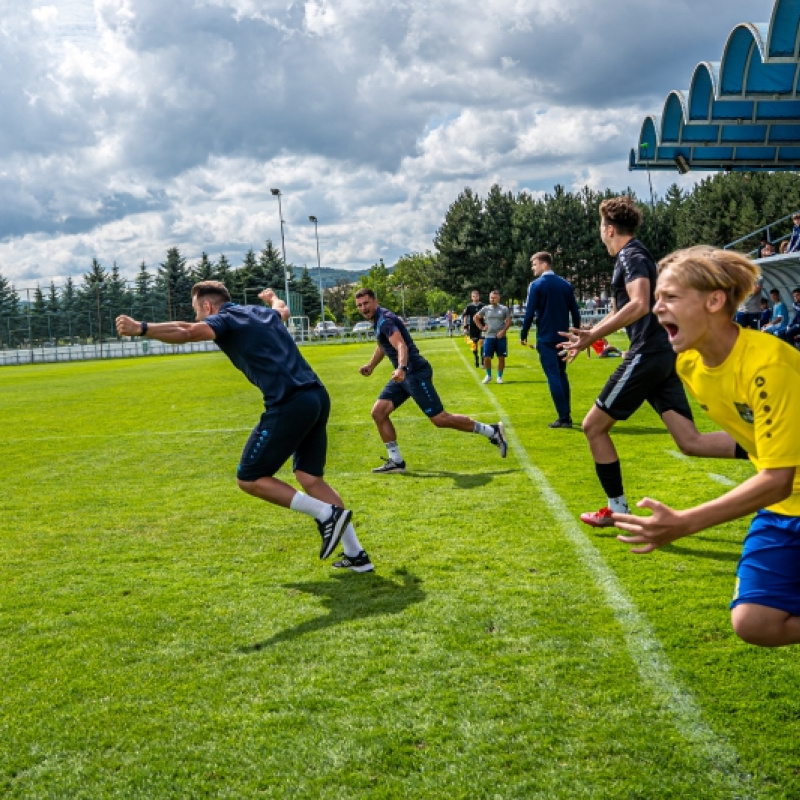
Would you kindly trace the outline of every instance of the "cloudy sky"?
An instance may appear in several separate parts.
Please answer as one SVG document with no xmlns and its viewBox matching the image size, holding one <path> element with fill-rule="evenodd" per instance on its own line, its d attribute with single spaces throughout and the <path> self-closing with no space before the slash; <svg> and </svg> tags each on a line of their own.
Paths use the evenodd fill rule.
<svg viewBox="0 0 800 800">
<path fill-rule="evenodd" d="M 632 189 L 647 197 L 647 174 L 627 172 L 627 158 L 645 114 L 659 112 L 669 89 L 686 87 L 699 60 L 720 60 L 727 35 L 738 21 L 768 22 L 774 0 L 672 0 L 668 3 L 615 0 L 99 0 L 56 0 L 52 4 L 0 0 L 0 273 L 20 288 L 83 274 L 94 256 L 132 278 L 143 260 L 154 270 L 174 245 L 193 263 L 204 250 L 214 259 L 223 252 L 236 267 L 247 249 L 261 250 L 267 237 L 280 244 L 279 207 L 269 188 L 281 188 L 288 262 L 317 266 L 311 213 L 318 217 L 322 265 L 364 269 L 382 257 L 389 265 L 405 252 L 427 250 L 449 206 L 466 185 L 484 195 L 495 181 L 510 191 L 548 192 L 555 186 Z M 659 193 L 673 180 L 689 189 L 696 177 L 654 176 Z"/>
</svg>

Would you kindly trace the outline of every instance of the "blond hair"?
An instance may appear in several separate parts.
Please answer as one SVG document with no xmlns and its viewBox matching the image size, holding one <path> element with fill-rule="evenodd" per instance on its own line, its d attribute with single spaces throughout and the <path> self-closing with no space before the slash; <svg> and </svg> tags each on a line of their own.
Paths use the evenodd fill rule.
<svg viewBox="0 0 800 800">
<path fill-rule="evenodd" d="M 668 274 L 682 287 L 704 292 L 721 291 L 726 294 L 726 309 L 732 316 L 743 301 L 755 291 L 760 274 L 760 270 L 750 259 L 736 252 L 700 245 L 676 251 L 662 259 L 658 266 L 659 276 Z"/>
</svg>

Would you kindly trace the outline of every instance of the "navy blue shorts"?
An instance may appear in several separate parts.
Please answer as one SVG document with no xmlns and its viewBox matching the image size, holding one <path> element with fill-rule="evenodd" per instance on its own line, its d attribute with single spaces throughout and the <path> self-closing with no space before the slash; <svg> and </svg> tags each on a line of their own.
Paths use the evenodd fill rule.
<svg viewBox="0 0 800 800">
<path fill-rule="evenodd" d="M 237 478 L 243 481 L 251 482 L 263 477 L 271 477 L 292 457 L 294 471 L 301 471 L 317 477 L 323 477 L 327 450 L 327 432 L 326 427 L 330 411 L 329 395 L 323 386 L 314 386 L 294 392 L 288 401 L 269 408 L 262 414 L 259 424 L 253 430 L 243 450 L 237 472 Z"/>
<path fill-rule="evenodd" d="M 429 367 L 427 368 L 408 372 L 403 382 L 399 383 L 390 380 L 379 395 L 379 400 L 389 400 L 396 409 L 411 397 L 427 417 L 435 417 L 444 410 L 443 406 L 432 381 L 433 369 Z"/>
<path fill-rule="evenodd" d="M 496 337 L 492 337 L 484 339 L 483 350 L 483 358 L 491 358 L 495 355 L 506 358 L 508 354 L 508 342 L 507 337 L 498 338 Z"/>
<path fill-rule="evenodd" d="M 747 535 L 737 570 L 736 586 L 731 609 L 742 603 L 752 603 L 782 610 L 794 616 L 800 615 L 800 517 L 793 517 L 762 510 L 754 517 Z"/>
</svg>

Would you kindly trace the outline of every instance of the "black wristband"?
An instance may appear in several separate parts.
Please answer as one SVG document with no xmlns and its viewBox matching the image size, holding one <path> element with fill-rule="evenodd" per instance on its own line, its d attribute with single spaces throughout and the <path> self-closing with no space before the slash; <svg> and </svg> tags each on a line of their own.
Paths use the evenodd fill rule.
<svg viewBox="0 0 800 800">
<path fill-rule="evenodd" d="M 145 336 L 147 333 L 148 327 L 148 323 L 146 322 L 141 322 L 141 331 L 140 336 Z"/>
<path fill-rule="evenodd" d="M 734 458 L 739 459 L 748 460 L 749 458 L 748 454 L 737 442 L 735 445 Z"/>
</svg>

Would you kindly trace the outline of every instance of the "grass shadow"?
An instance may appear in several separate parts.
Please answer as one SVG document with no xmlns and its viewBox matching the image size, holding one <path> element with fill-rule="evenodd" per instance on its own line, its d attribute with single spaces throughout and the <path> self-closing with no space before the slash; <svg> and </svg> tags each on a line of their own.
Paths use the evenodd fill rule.
<svg viewBox="0 0 800 800">
<path fill-rule="evenodd" d="M 507 470 L 479 473 L 458 473 L 447 471 L 430 471 L 424 472 L 420 471 L 406 472 L 406 477 L 423 478 L 452 478 L 456 488 L 467 489 L 472 489 L 487 485 L 493 480 L 495 476 L 516 473 L 519 471 L 509 469 Z"/>
<path fill-rule="evenodd" d="M 373 572 L 359 575 L 348 572 L 336 572 L 329 580 L 284 584 L 284 589 L 307 593 L 323 599 L 322 604 L 328 609 L 328 613 L 282 631 L 264 641 L 238 647 L 238 651 L 246 654 L 257 652 L 274 645 L 292 640 L 351 620 L 374 616 L 400 613 L 410 606 L 425 600 L 426 594 L 420 587 L 421 579 L 404 569 L 397 569 L 394 574 L 401 578 L 399 583 Z"/>
<path fill-rule="evenodd" d="M 737 563 L 740 558 L 740 552 L 723 552 L 711 550 L 701 550 L 679 546 L 673 543 L 660 548 L 666 552 L 675 553 L 684 557 L 692 557 L 731 562 Z"/>
</svg>

